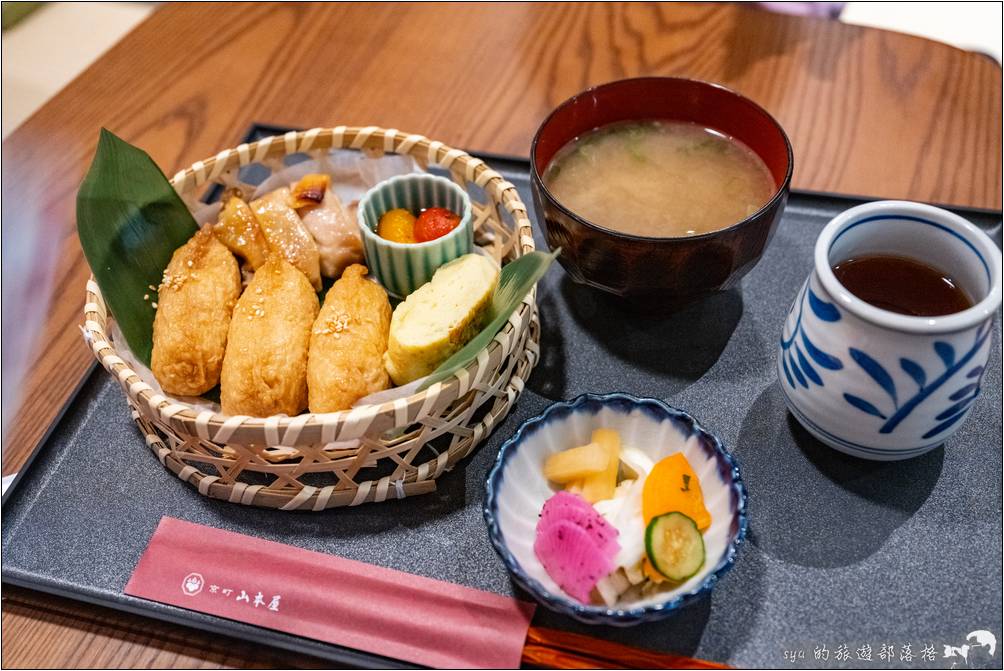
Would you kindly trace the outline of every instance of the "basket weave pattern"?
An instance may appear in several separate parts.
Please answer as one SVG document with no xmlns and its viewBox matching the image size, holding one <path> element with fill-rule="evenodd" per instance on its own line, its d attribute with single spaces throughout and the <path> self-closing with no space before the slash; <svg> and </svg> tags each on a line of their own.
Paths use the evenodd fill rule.
<svg viewBox="0 0 1004 671">
<path fill-rule="evenodd" d="M 108 335 L 108 313 L 100 291 L 92 276 L 87 286 L 84 334 L 96 358 L 122 385 L 137 423 L 157 458 L 182 480 L 196 487 L 200 494 L 237 503 L 289 510 L 315 510 L 399 498 L 434 491 L 436 478 L 470 453 L 490 432 L 517 399 L 539 355 L 539 326 L 533 289 L 492 342 L 467 368 L 413 396 L 336 413 L 260 418 L 225 415 L 198 409 L 158 394 L 121 359 Z M 303 153 L 315 158 L 333 148 L 354 149 L 372 157 L 390 153 L 411 155 L 421 167 L 438 166 L 448 170 L 453 180 L 471 193 L 476 243 L 502 264 L 534 250 L 529 218 L 514 186 L 479 159 L 422 136 L 374 127 L 340 127 L 289 133 L 226 150 L 179 173 L 170 181 L 187 205 L 194 210 L 200 194 L 210 185 L 249 186 L 241 181 L 240 168 L 254 163 L 277 171 L 287 155 Z"/>
</svg>

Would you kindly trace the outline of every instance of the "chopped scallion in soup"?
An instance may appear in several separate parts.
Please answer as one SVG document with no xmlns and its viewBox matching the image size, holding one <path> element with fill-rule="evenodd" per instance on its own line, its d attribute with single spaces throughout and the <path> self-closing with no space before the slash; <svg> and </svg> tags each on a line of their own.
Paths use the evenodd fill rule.
<svg viewBox="0 0 1004 671">
<path fill-rule="evenodd" d="M 557 200 L 574 213 L 597 225 L 617 231 L 645 237 L 679 237 L 702 234 L 731 226 L 759 210 L 775 193 L 775 182 L 763 161 L 742 142 L 696 124 L 676 121 L 645 121 L 610 124 L 589 132 L 571 141 L 556 154 L 543 176 L 544 183 Z"/>
</svg>

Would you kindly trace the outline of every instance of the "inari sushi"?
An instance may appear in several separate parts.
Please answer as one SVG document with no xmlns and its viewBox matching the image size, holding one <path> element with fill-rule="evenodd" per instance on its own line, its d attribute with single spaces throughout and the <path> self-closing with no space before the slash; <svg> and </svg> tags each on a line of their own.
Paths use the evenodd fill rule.
<svg viewBox="0 0 1004 671">
<path fill-rule="evenodd" d="M 221 378 L 221 403 L 224 413 L 264 417 L 277 414 L 297 415 L 307 406 L 307 360 L 311 329 L 319 309 L 318 298 L 306 276 L 278 254 L 272 254 L 267 262 L 257 270 L 237 304 L 231 322 Z"/>
<path fill-rule="evenodd" d="M 174 253 L 165 271 L 159 289 L 153 326 L 151 370 L 165 392 L 171 394 L 191 396 L 203 394 L 219 383 L 232 313 L 241 293 L 241 276 L 236 259 L 226 247 L 216 239 L 209 228 L 203 228 Z"/>
<path fill-rule="evenodd" d="M 311 333 L 308 366 L 309 410 L 316 413 L 333 412 L 349 408 L 360 398 L 389 387 L 389 377 L 382 361 L 387 345 L 391 316 L 391 309 L 385 289 L 365 278 L 367 271 L 364 265 L 354 264 L 347 267 L 340 278 L 329 290 Z"/>
<path fill-rule="evenodd" d="M 291 196 L 289 187 L 284 187 L 264 195 L 250 203 L 250 207 L 271 250 L 277 252 L 306 276 L 317 292 L 322 288 L 318 247 L 314 239 L 295 210 L 290 206 Z"/>
<path fill-rule="evenodd" d="M 250 207 L 240 197 L 231 196 L 226 201 L 213 228 L 216 237 L 228 247 L 230 251 L 246 260 L 255 270 L 265 263 L 270 253 L 268 244 Z"/>
</svg>

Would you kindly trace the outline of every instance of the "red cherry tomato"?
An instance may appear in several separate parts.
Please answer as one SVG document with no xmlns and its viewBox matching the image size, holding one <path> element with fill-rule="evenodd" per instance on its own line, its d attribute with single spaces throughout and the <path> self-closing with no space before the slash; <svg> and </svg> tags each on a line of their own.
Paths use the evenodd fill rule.
<svg viewBox="0 0 1004 671">
<path fill-rule="evenodd" d="M 434 240 L 447 234 L 459 225 L 461 217 L 447 208 L 432 207 L 424 210 L 417 218 L 414 225 L 414 237 L 419 242 L 424 242 Z"/>
</svg>

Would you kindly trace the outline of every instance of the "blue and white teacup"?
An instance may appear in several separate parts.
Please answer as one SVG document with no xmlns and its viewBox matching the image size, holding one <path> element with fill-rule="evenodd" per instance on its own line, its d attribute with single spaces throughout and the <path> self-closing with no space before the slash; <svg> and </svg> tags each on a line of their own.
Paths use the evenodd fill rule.
<svg viewBox="0 0 1004 671">
<path fill-rule="evenodd" d="M 449 179 L 425 173 L 409 173 L 384 180 L 366 192 L 360 201 L 357 216 L 367 265 L 371 275 L 377 279 L 390 294 L 403 299 L 429 281 L 439 267 L 473 250 L 473 225 L 472 206 L 467 192 Z M 382 238 L 376 233 L 380 217 L 387 211 L 398 208 L 407 209 L 417 216 L 422 210 L 431 207 L 443 207 L 459 214 L 462 220 L 452 231 L 437 239 L 419 243 L 399 243 Z"/>
<path fill-rule="evenodd" d="M 979 394 L 991 348 L 994 316 L 1002 300 L 1002 255 L 991 238 L 963 218 L 934 206 L 900 201 L 880 201 L 851 208 L 830 221 L 815 242 L 814 269 L 796 297 L 784 325 L 778 351 L 778 377 L 790 412 L 812 435 L 837 450 L 868 460 L 899 460 L 918 456 L 942 444 L 962 425 Z M 881 254 L 912 258 L 948 272 L 975 303 L 962 312 L 936 317 L 910 316 L 884 310 L 865 302 L 842 286 L 831 269 L 835 263 L 866 254 Z"/>
</svg>

